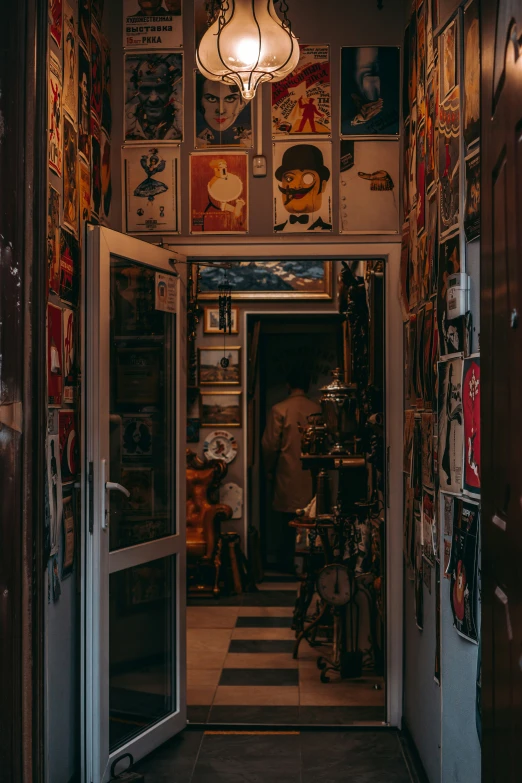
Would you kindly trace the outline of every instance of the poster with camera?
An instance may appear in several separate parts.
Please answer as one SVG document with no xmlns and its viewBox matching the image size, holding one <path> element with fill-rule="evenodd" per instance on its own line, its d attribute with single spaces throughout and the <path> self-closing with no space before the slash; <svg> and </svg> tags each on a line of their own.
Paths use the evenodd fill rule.
<svg viewBox="0 0 522 783">
<path fill-rule="evenodd" d="M 284 137 L 290 135 L 315 135 L 331 133 L 331 85 L 329 45 L 305 45 L 301 44 L 299 62 L 294 71 L 281 81 L 272 84 L 272 132 L 274 137 Z"/>
<path fill-rule="evenodd" d="M 179 233 L 179 185 L 180 151 L 178 146 L 159 145 L 147 147 L 123 147 L 123 161 L 125 192 L 125 220 L 124 231 L 128 233 L 141 234 L 159 232 L 170 232 Z"/>
<path fill-rule="evenodd" d="M 163 48 L 177 48 L 183 46 L 182 11 L 182 0 L 124 0 L 123 7 L 124 18 L 123 41 L 123 47 L 146 49 L 162 47 Z"/>
<path fill-rule="evenodd" d="M 253 140 L 252 131 L 252 101 L 246 102 L 243 98 L 237 86 L 233 84 L 227 84 L 206 79 L 199 71 L 194 70 L 195 96 L 195 149 L 202 149 L 221 146 L 251 148 Z"/>
<path fill-rule="evenodd" d="M 273 191 L 274 219 L 274 233 L 332 232 L 332 186 L 331 182 L 332 162 L 332 151 L 330 142 L 304 143 L 280 142 L 273 145 L 274 151 L 273 159 L 274 169 Z"/>
<path fill-rule="evenodd" d="M 124 140 L 145 142 L 158 141 L 182 141 L 183 135 L 183 57 L 181 53 L 144 51 L 125 55 L 124 81 L 125 85 L 125 117 Z"/>
</svg>

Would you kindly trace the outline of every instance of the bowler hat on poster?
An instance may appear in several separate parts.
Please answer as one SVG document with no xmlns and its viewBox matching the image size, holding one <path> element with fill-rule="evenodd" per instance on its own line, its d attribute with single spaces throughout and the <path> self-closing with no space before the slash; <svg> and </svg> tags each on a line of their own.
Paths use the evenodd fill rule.
<svg viewBox="0 0 522 783">
<path fill-rule="evenodd" d="M 317 146 L 310 144 L 297 144 L 286 149 L 283 155 L 282 162 L 275 172 L 275 176 L 277 180 L 281 181 L 284 173 L 293 170 L 312 170 L 317 172 L 321 180 L 328 181 L 330 174 L 330 170 L 324 165 L 322 152 Z"/>
</svg>

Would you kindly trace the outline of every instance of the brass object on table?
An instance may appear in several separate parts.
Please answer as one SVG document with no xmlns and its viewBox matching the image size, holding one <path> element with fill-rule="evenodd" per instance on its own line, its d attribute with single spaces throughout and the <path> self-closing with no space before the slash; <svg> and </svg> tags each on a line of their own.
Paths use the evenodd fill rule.
<svg viewBox="0 0 522 783">
<path fill-rule="evenodd" d="M 347 440 L 357 435 L 359 424 L 359 416 L 356 384 L 346 384 L 343 379 L 343 372 L 339 367 L 333 371 L 333 380 L 326 386 L 321 389 L 322 395 L 320 402 L 325 423 L 329 433 L 334 441 L 334 445 L 330 451 L 332 455 L 348 453 Z"/>
</svg>

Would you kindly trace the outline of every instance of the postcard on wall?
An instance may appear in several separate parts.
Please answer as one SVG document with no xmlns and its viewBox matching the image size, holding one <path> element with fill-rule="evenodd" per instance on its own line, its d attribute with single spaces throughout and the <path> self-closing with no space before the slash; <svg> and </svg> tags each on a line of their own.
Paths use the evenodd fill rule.
<svg viewBox="0 0 522 783">
<path fill-rule="evenodd" d="M 48 302 L 47 309 L 47 367 L 48 389 L 48 403 L 49 407 L 61 407 L 62 402 L 63 384 L 63 346 L 62 323 L 62 312 L 60 308 Z"/>
<path fill-rule="evenodd" d="M 180 155 L 179 146 L 159 145 L 155 147 L 127 146 L 122 148 L 126 205 L 124 230 L 128 233 L 179 232 L 179 177 Z"/>
<path fill-rule="evenodd" d="M 65 2 L 64 13 L 64 45 L 63 68 L 63 107 L 66 113 L 70 116 L 75 124 L 77 120 L 78 106 L 78 46 L 74 16 L 73 10 L 69 4 Z"/>
<path fill-rule="evenodd" d="M 399 133 L 400 67 L 400 49 L 396 47 L 341 47 L 341 136 L 362 135 L 395 135 Z"/>
<path fill-rule="evenodd" d="M 79 220 L 78 211 L 78 158 L 77 133 L 72 122 L 65 116 L 63 126 L 64 151 L 63 190 L 63 224 L 77 236 Z"/>
<path fill-rule="evenodd" d="M 101 214 L 102 194 L 101 151 L 100 141 L 94 133 L 91 137 L 91 218 L 98 220 Z"/>
<path fill-rule="evenodd" d="M 101 122 L 102 104 L 102 80 L 103 74 L 102 53 L 100 35 L 98 28 L 92 24 L 91 31 L 91 128 L 94 121 L 98 126 Z"/>
<path fill-rule="evenodd" d="M 253 135 L 252 116 L 252 101 L 245 101 L 236 85 L 213 81 L 206 78 L 196 69 L 194 73 L 195 97 L 195 149 L 204 149 L 223 146 L 230 147 L 251 148 Z"/>
<path fill-rule="evenodd" d="M 64 483 L 74 480 L 79 470 L 79 454 L 76 424 L 76 413 L 72 410 L 61 410 L 59 413 L 59 437 L 60 457 L 62 481 Z"/>
<path fill-rule="evenodd" d="M 59 293 L 60 273 L 60 193 L 49 184 L 48 195 L 47 245 L 48 283 L 48 288 L 56 293 Z"/>
<path fill-rule="evenodd" d="M 74 404 L 75 376 L 75 351 L 76 347 L 75 320 L 74 312 L 68 308 L 63 308 L 63 379 L 64 383 L 63 392 L 63 402 L 67 404 Z"/>
<path fill-rule="evenodd" d="M 123 507 L 126 512 L 132 512 L 138 514 L 154 514 L 154 501 L 153 470 L 150 468 L 136 468 L 124 467 L 121 471 L 121 483 L 130 491 L 130 498 L 123 498 Z"/>
<path fill-rule="evenodd" d="M 244 152 L 202 152 L 190 154 L 190 232 L 215 234 L 248 233 L 249 200 L 248 195 L 248 154 Z"/>
<path fill-rule="evenodd" d="M 465 195 L 464 218 L 464 228 L 467 241 L 471 241 L 480 236 L 481 213 L 480 206 L 480 150 L 477 149 L 465 159 L 466 197 Z"/>
<path fill-rule="evenodd" d="M 441 89 L 440 93 L 441 101 L 452 91 L 457 83 L 457 22 L 455 20 L 449 24 L 441 35 Z"/>
<path fill-rule="evenodd" d="M 152 52 L 125 54 L 124 78 L 125 88 L 125 118 L 124 141 L 181 141 L 183 137 L 183 57 L 182 53 Z"/>
<path fill-rule="evenodd" d="M 273 144 L 273 162 L 274 168 L 273 191 L 273 216 L 275 233 L 298 233 L 332 231 L 332 150 L 330 142 L 305 143 L 280 142 Z"/>
<path fill-rule="evenodd" d="M 463 129 L 464 139 L 468 148 L 480 138 L 480 64 L 481 60 L 480 45 L 480 35 L 479 4 L 478 0 L 473 0 L 464 8 L 464 75 L 463 79 L 464 99 L 463 114 L 464 112 Z"/>
<path fill-rule="evenodd" d="M 63 0 L 49 0 L 49 9 L 50 31 L 51 37 L 60 49 L 62 45 L 63 29 Z"/>
<path fill-rule="evenodd" d="M 433 442 L 435 422 L 435 418 L 434 413 L 421 413 L 422 454 L 422 481 L 423 485 L 426 489 L 433 490 L 434 486 L 433 455 Z"/>
<path fill-rule="evenodd" d="M 62 500 L 63 528 L 63 549 L 62 572 L 62 579 L 66 578 L 73 571 L 75 556 L 75 514 L 74 491 L 72 488 L 64 488 Z"/>
<path fill-rule="evenodd" d="M 459 493 L 462 489 L 464 433 L 463 425 L 462 383 L 463 359 L 456 358 L 438 363 L 438 442 L 439 464 L 439 486 L 442 491 Z"/>
<path fill-rule="evenodd" d="M 459 140 L 460 124 L 460 99 L 459 86 L 455 88 L 440 106 L 439 117 L 439 135 L 438 139 L 439 149 L 439 162 L 438 167 L 440 182 L 440 226 L 441 236 L 459 224 L 459 202 L 460 144 Z"/>
<path fill-rule="evenodd" d="M 62 68 L 60 62 L 52 50 L 49 56 L 49 78 L 48 109 L 48 164 L 50 169 L 55 172 L 58 176 L 62 176 L 63 132 L 62 81 Z"/>
<path fill-rule="evenodd" d="M 340 160 L 340 213 L 341 232 L 346 233 L 398 233 L 399 211 L 399 164 L 400 144 L 395 141 L 366 141 L 342 140 Z"/>
<path fill-rule="evenodd" d="M 329 45 L 310 45 L 300 44 L 300 56 L 298 64 L 294 71 L 281 81 L 271 85 L 272 108 L 272 133 L 275 138 L 296 134 L 331 134 L 331 83 Z"/>
<path fill-rule="evenodd" d="M 462 392 L 463 400 L 464 435 L 464 493 L 472 495 L 480 495 L 481 487 L 481 429 L 480 406 L 480 356 L 472 356 L 464 359 L 463 374 L 463 388 Z"/>
<path fill-rule="evenodd" d="M 478 643 L 478 551 L 479 529 L 479 505 L 455 497 L 450 560 L 447 571 L 451 575 L 450 596 L 454 625 L 460 635 L 473 642 Z"/>
<path fill-rule="evenodd" d="M 153 453 L 153 421 L 151 417 L 147 415 L 141 415 L 135 414 L 131 415 L 123 414 L 122 419 L 121 433 L 122 441 L 122 455 L 124 459 L 132 459 L 137 458 L 152 457 Z"/>
<path fill-rule="evenodd" d="M 78 48 L 79 76 L 78 107 L 78 149 L 80 156 L 82 156 L 86 162 L 90 162 L 90 108 L 91 76 L 90 63 L 87 55 L 81 46 Z"/>
<path fill-rule="evenodd" d="M 63 507 L 62 502 L 62 488 L 61 471 L 59 447 L 59 435 L 47 435 L 47 481 L 49 512 L 50 551 L 49 553 L 50 557 L 58 552 L 59 542 L 60 527 L 62 520 Z"/>
<path fill-rule="evenodd" d="M 142 49 L 159 48 L 177 48 L 183 46 L 182 7 L 182 0 L 153 0 L 153 2 L 144 3 L 137 0 L 124 0 L 123 7 L 124 20 L 123 39 L 124 48 Z"/>
<path fill-rule="evenodd" d="M 59 293 L 62 300 L 74 305 L 78 305 L 80 270 L 80 249 L 78 241 L 72 234 L 64 229 L 61 229 L 60 236 L 60 289 Z"/>
<path fill-rule="evenodd" d="M 448 318 L 448 310 L 447 295 L 451 276 L 463 271 L 461 267 L 460 244 L 460 234 L 458 233 L 445 239 L 439 246 L 439 262 L 437 296 L 437 315 L 440 349 L 440 355 L 445 356 L 465 351 L 465 316 L 460 316 L 453 318 Z"/>
</svg>

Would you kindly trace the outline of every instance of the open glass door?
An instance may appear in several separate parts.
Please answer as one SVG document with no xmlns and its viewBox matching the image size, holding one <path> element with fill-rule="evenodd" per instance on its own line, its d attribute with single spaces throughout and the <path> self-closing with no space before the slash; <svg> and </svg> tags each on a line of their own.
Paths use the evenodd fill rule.
<svg viewBox="0 0 522 783">
<path fill-rule="evenodd" d="M 86 453 L 85 514 L 84 695 L 85 744 L 84 781 L 100 783 L 109 780 L 112 761 L 127 753 L 138 759 L 184 728 L 186 721 L 185 599 L 186 567 L 184 510 L 185 506 L 185 358 L 186 336 L 183 283 L 172 267 L 173 253 L 104 228 L 89 226 L 87 242 L 87 300 L 85 322 L 84 400 Z"/>
</svg>

